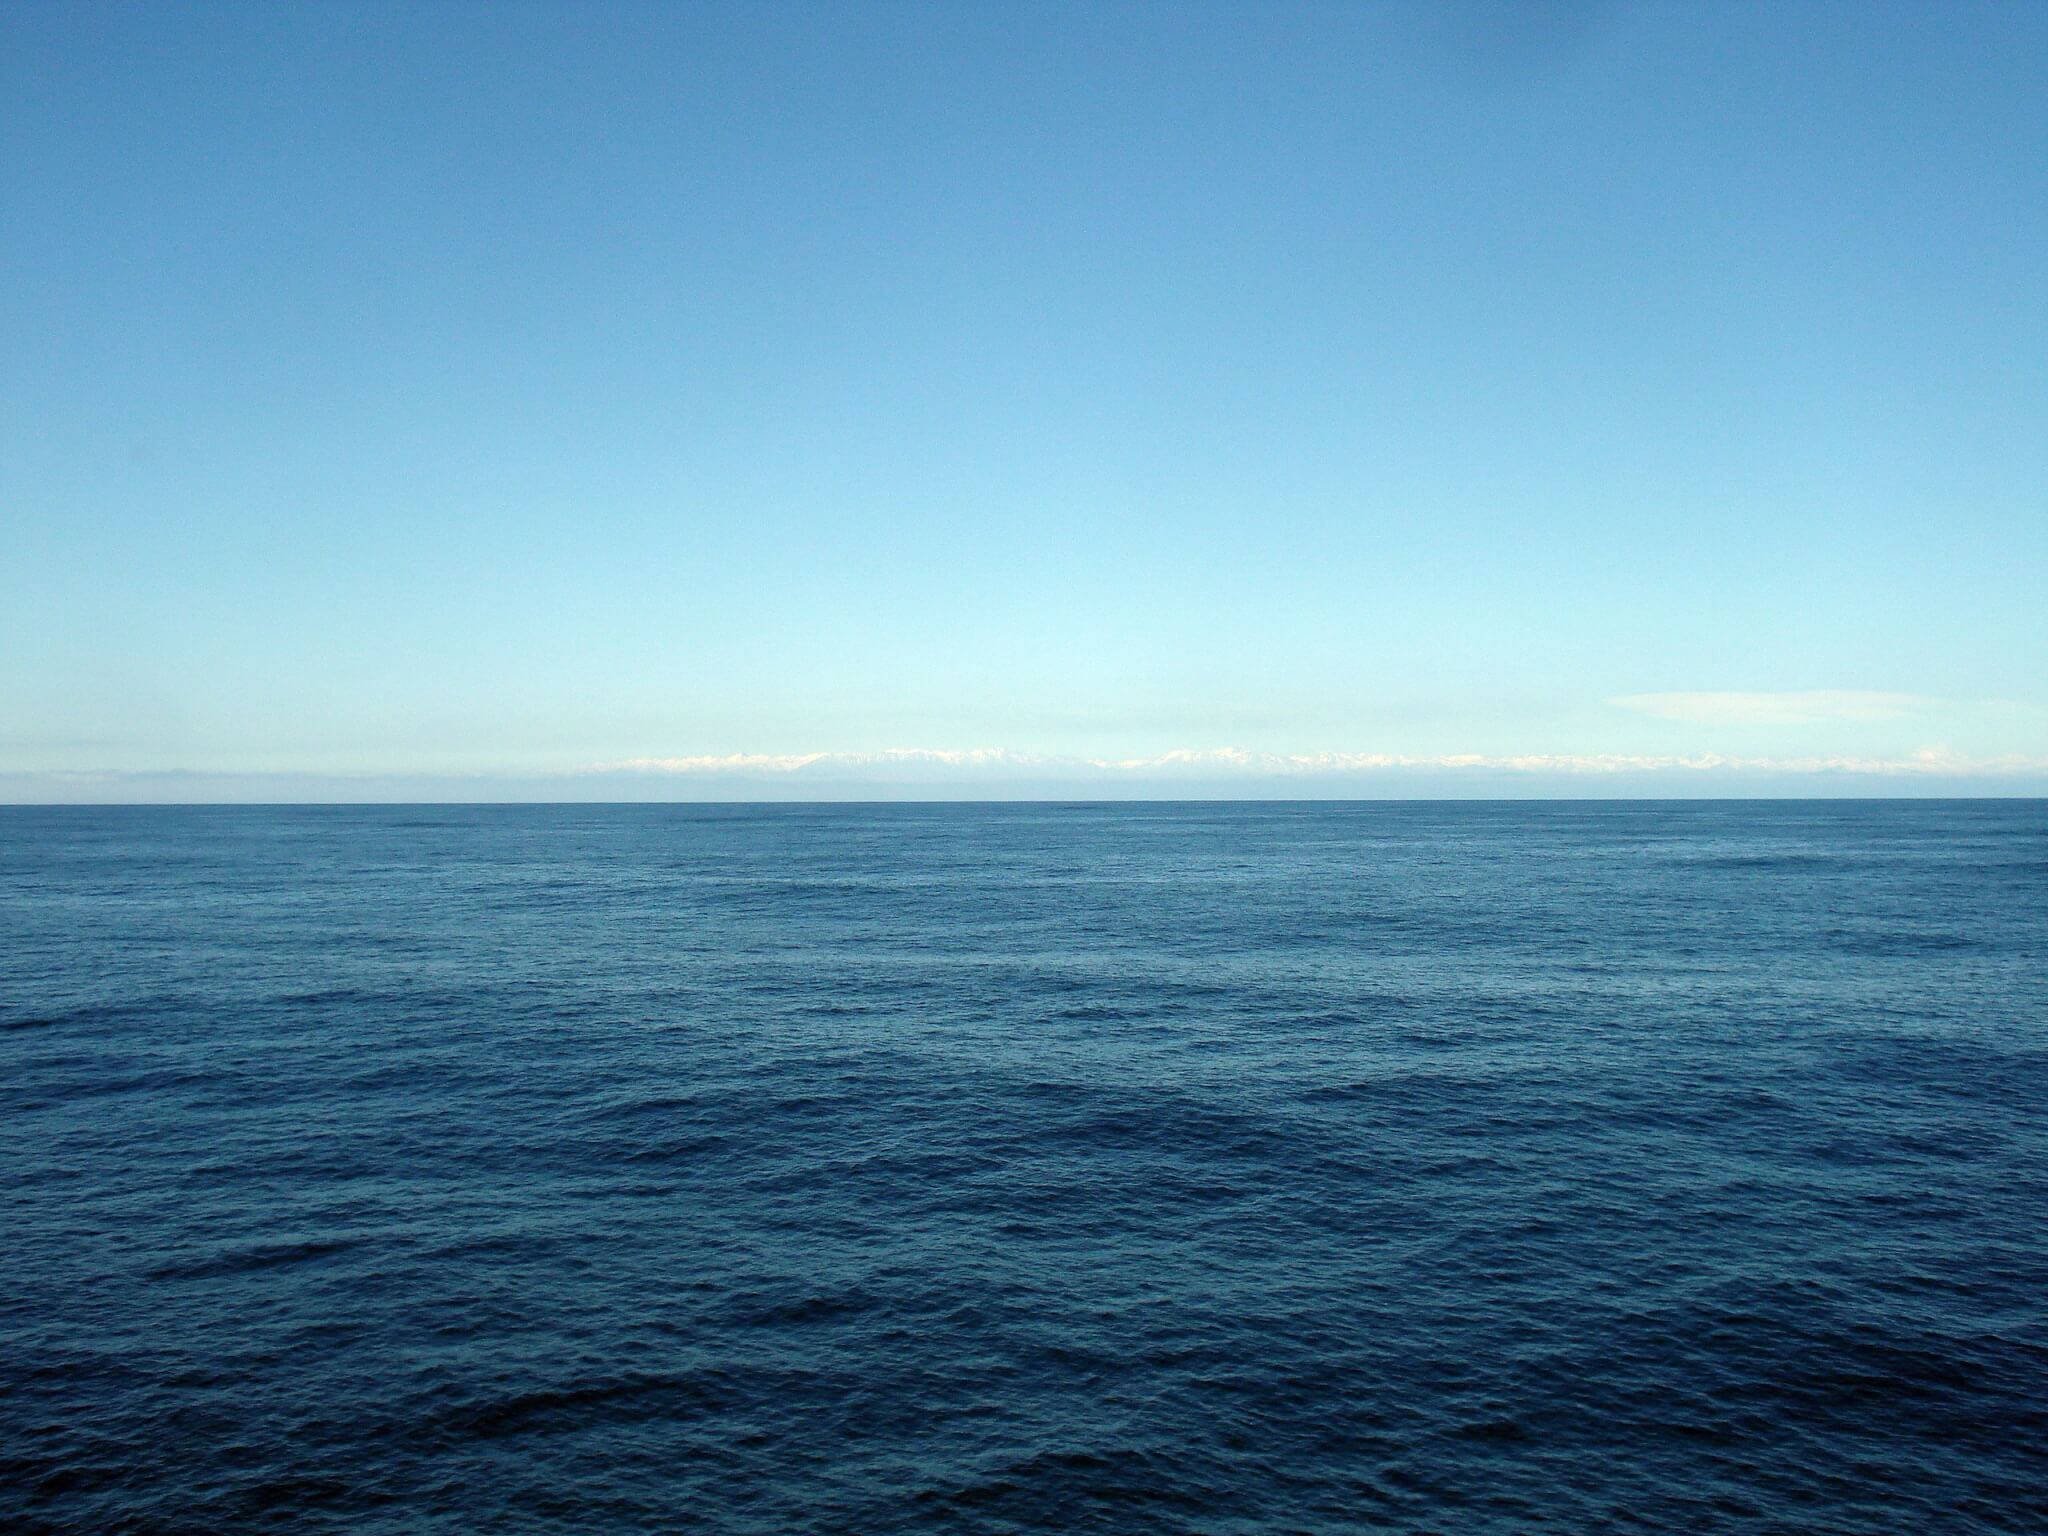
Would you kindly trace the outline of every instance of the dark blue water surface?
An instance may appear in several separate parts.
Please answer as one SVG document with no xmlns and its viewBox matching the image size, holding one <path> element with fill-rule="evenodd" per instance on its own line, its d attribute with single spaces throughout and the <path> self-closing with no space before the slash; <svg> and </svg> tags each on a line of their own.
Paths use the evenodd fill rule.
<svg viewBox="0 0 2048 1536">
<path fill-rule="evenodd" d="M 85 1531 L 416 1531 L 1964 1532 L 2048 1530 L 2048 802 L 1881 803 L 133 809 L 0 811 L 0 1525 Z"/>
</svg>

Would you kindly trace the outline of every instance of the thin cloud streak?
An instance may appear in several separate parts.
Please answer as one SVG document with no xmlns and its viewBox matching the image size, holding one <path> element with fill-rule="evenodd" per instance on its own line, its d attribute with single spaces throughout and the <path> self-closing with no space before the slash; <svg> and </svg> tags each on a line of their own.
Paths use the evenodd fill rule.
<svg viewBox="0 0 2048 1536">
<path fill-rule="evenodd" d="M 1671 692 L 1628 695 L 1609 700 L 1612 705 L 1658 719 L 1688 723 L 1722 725 L 1800 725 L 1826 723 L 1886 721 L 1914 717 L 1938 706 L 1938 701 L 1904 693 L 1834 690 L 1777 692 Z"/>
<path fill-rule="evenodd" d="M 859 778 L 993 776 L 1012 773 L 1059 777 L 1170 778 L 1195 775 L 1257 778 L 1337 777 L 1392 772 L 1492 773 L 1581 776 L 1651 773 L 1844 774 L 1879 776 L 2004 776 L 2048 771 L 2048 759 L 2014 754 L 1978 758 L 1943 747 L 1927 747 L 1900 758 L 1846 755 L 1744 756 L 1721 754 L 1403 754 L 1356 752 L 1285 754 L 1227 748 L 1177 749 L 1153 755 L 1112 758 L 1049 755 L 996 748 L 951 749 L 897 748 L 868 752 L 746 753 L 632 759 L 591 765 L 585 772 L 685 776 L 801 776 L 821 778 Z"/>
</svg>

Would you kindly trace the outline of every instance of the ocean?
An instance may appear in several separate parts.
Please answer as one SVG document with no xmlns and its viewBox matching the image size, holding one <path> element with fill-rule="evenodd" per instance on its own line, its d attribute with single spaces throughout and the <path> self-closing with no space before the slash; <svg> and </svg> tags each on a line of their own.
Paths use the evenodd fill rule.
<svg viewBox="0 0 2048 1536">
<path fill-rule="evenodd" d="M 2048 1531 L 2048 801 L 0 809 L 0 1527 L 21 1532 L 1934 1532 Z"/>
</svg>

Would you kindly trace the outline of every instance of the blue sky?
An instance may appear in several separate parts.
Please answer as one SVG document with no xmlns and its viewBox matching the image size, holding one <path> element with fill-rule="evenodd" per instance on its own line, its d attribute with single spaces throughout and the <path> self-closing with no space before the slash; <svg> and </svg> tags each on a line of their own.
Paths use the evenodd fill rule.
<svg viewBox="0 0 2048 1536">
<path fill-rule="evenodd" d="M 103 6 L 8 3 L 0 20 L 0 798 L 394 793 L 785 793 L 823 779 L 919 792 L 1184 784 L 1416 792 L 1486 786 L 2028 791 L 2048 776 L 2048 8 L 2036 5 L 502 5 Z"/>
</svg>

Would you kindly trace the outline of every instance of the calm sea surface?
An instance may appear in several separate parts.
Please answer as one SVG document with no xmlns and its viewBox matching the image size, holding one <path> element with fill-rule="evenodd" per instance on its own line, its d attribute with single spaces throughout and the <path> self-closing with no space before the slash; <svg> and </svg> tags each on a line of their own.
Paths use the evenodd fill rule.
<svg viewBox="0 0 2048 1536">
<path fill-rule="evenodd" d="M 0 1525 L 12 1531 L 296 1531 L 2040 1532 L 2048 1528 L 2048 802 L 0 810 Z"/>
</svg>

